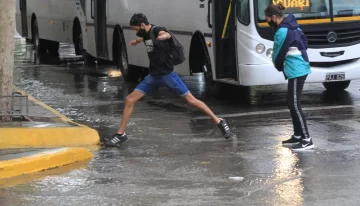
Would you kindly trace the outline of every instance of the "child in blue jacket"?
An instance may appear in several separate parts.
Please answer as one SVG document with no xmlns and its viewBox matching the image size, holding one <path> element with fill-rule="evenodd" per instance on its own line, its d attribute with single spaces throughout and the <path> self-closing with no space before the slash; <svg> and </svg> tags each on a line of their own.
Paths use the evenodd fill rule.
<svg viewBox="0 0 360 206">
<path fill-rule="evenodd" d="M 284 18 L 283 11 L 286 8 L 281 4 L 276 5 L 272 4 L 266 8 L 265 12 L 266 20 L 269 25 L 273 27 L 275 32 L 273 50 L 272 60 L 276 69 L 283 72 L 285 77 L 288 81 L 288 105 L 291 114 L 294 130 L 294 134 L 289 140 L 283 141 L 283 145 L 290 144 L 296 144 L 292 149 L 296 151 L 305 150 L 315 148 L 312 139 L 309 134 L 307 126 L 307 122 L 301 107 L 301 97 L 305 81 L 307 77 L 311 72 L 307 52 L 308 43 L 306 37 L 300 28 L 294 16 L 291 14 Z"/>
</svg>

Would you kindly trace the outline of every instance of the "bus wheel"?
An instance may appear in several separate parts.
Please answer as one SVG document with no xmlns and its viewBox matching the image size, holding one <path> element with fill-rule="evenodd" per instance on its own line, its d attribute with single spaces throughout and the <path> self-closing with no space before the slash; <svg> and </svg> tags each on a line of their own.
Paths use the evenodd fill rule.
<svg viewBox="0 0 360 206">
<path fill-rule="evenodd" d="M 86 64 L 91 65 L 95 65 L 97 60 L 96 58 L 87 53 L 83 46 L 83 36 L 81 28 L 80 23 L 76 22 L 75 24 L 73 41 L 76 55 L 82 55 L 83 58 Z"/>
<path fill-rule="evenodd" d="M 213 80 L 212 73 L 206 65 L 202 66 L 205 68 L 203 68 L 204 72 L 204 77 L 206 85 L 206 88 L 207 90 L 212 88 L 216 82 Z"/>
<path fill-rule="evenodd" d="M 116 64 L 117 66 L 120 70 L 124 78 L 124 79 L 128 80 L 130 76 L 129 75 L 129 66 L 127 58 L 127 54 L 125 48 L 126 48 L 124 44 L 122 42 L 120 36 L 117 40 L 117 46 L 116 59 Z"/>
<path fill-rule="evenodd" d="M 205 81 L 206 87 L 206 94 L 211 97 L 216 97 L 214 98 L 218 99 L 221 97 L 221 93 L 222 83 L 214 81 L 213 78 L 211 68 L 207 67 L 209 66 L 204 65 L 203 68 Z"/>
<path fill-rule="evenodd" d="M 120 70 L 125 81 L 134 82 L 138 80 L 140 77 L 136 73 L 134 70 L 137 70 L 134 68 L 130 69 L 130 65 L 128 63 L 128 59 L 125 42 L 119 30 L 117 30 L 115 39 L 114 40 L 114 62 L 116 65 Z"/>
<path fill-rule="evenodd" d="M 32 39 L 35 51 L 40 54 L 45 53 L 46 53 L 47 49 L 47 41 L 43 39 L 40 39 L 39 35 L 38 24 L 36 19 L 33 24 L 32 32 Z"/>
<path fill-rule="evenodd" d="M 83 57 L 86 64 L 89 65 L 96 65 L 96 63 L 97 59 L 85 51 L 84 52 Z"/>
<path fill-rule="evenodd" d="M 332 91 L 342 91 L 348 88 L 349 84 L 350 86 L 351 81 L 340 81 L 338 82 L 327 82 L 323 83 L 324 86 L 327 90 Z"/>
<path fill-rule="evenodd" d="M 59 44 L 60 46 L 59 42 L 53 41 L 48 41 L 48 50 L 51 55 L 58 56 L 59 54 Z"/>
<path fill-rule="evenodd" d="M 83 40 L 83 36 L 81 28 L 78 22 L 75 28 L 74 40 L 74 44 L 75 50 L 76 55 L 84 55 Z"/>
</svg>

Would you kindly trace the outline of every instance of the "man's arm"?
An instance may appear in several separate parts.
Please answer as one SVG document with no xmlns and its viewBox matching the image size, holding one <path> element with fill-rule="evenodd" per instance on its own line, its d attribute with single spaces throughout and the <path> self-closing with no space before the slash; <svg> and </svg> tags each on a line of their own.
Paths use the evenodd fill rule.
<svg viewBox="0 0 360 206">
<path fill-rule="evenodd" d="M 144 39 L 142 38 L 137 38 L 137 39 L 130 41 L 130 45 L 133 46 L 135 46 L 140 43 L 144 41 Z"/>
<path fill-rule="evenodd" d="M 157 39 L 161 41 L 170 39 L 171 37 L 171 36 L 168 32 L 164 31 L 160 31 L 158 34 L 158 35 Z"/>
<path fill-rule="evenodd" d="M 144 42 L 144 39 L 139 37 L 139 38 L 136 39 L 136 42 L 139 43 Z"/>
</svg>

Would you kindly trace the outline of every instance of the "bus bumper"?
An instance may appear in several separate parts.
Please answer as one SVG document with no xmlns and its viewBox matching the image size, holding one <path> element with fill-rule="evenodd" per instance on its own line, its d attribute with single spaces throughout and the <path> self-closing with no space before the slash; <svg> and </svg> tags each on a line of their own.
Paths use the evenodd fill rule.
<svg viewBox="0 0 360 206">
<path fill-rule="evenodd" d="M 273 64 L 263 64 L 261 65 L 239 65 L 239 74 L 240 84 L 246 86 L 268 85 L 281 84 L 285 84 L 287 83 L 282 72 L 278 72 L 274 67 Z M 308 83 L 321 83 L 326 82 L 326 76 L 329 74 L 335 74 L 340 72 L 345 74 L 345 78 L 344 81 L 349 80 L 353 80 L 360 79 L 360 59 L 358 59 L 347 63 L 330 67 L 311 67 L 312 72 L 308 77 L 306 81 Z"/>
</svg>

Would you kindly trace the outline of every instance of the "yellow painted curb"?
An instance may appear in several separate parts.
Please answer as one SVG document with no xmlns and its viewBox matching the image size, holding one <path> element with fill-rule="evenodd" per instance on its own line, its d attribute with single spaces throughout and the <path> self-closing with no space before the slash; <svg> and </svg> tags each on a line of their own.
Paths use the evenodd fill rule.
<svg viewBox="0 0 360 206">
<path fill-rule="evenodd" d="M 86 169 L 88 166 L 89 161 L 91 161 L 91 159 L 86 159 L 88 160 L 84 160 L 67 165 L 66 165 L 52 169 L 39 172 L 23 175 L 7 178 L 0 178 L 0 189 L 3 188 L 12 187 L 21 184 L 25 184 L 30 183 L 36 181 L 40 181 L 50 176 L 56 176 L 65 174 L 75 170 Z"/>
<path fill-rule="evenodd" d="M 72 125 L 67 127 L 49 127 L 39 128 L 35 127 L 27 128 L 22 127 L 6 128 L 0 128 L 0 148 L 9 148 L 32 147 L 56 147 L 63 146 L 98 145 L 100 142 L 100 138 L 98 132 L 94 129 L 88 127 L 84 125 L 79 124 L 75 122 L 58 112 L 54 109 L 31 96 L 24 91 L 14 86 L 14 90 L 22 94 L 23 95 L 27 95 L 30 101 L 38 105 L 51 112 L 56 116 L 63 122 Z"/>
<path fill-rule="evenodd" d="M 38 172 L 62 166 L 81 161 L 89 159 L 93 157 L 93 154 L 89 150 L 82 148 L 62 148 L 44 152 L 38 154 L 6 161 L 0 161 L 0 178 L 8 178 L 16 176 Z"/>
<path fill-rule="evenodd" d="M 72 146 L 76 146 L 95 145 L 99 144 L 99 136 L 96 130 L 91 129 L 86 127 L 79 127 L 75 126 L 73 127 L 66 127 L 44 128 L 0 128 L 0 148 L 12 148 L 35 147 L 51 147 Z"/>
</svg>

